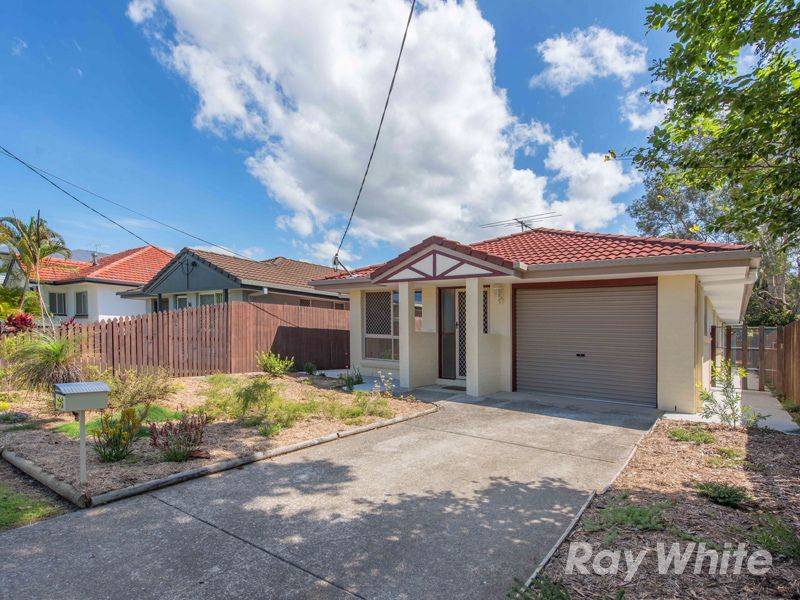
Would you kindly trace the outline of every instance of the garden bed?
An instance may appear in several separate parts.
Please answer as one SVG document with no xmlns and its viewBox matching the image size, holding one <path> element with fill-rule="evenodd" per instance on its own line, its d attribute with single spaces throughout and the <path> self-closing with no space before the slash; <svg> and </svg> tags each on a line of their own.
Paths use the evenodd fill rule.
<svg viewBox="0 0 800 600">
<path fill-rule="evenodd" d="M 77 425 L 71 414 L 55 414 L 49 409 L 49 397 L 31 392 L 9 395 L 13 400 L 11 409 L 32 414 L 32 418 L 21 424 L 0 424 L 0 448 L 31 462 L 46 472 L 73 486 L 87 496 L 93 496 L 228 460 L 245 457 L 328 435 L 421 412 L 429 406 L 409 398 L 356 395 L 337 388 L 341 383 L 331 378 L 294 374 L 268 379 L 261 375 L 223 375 L 175 379 L 178 389 L 173 396 L 152 404 L 150 417 L 157 421 L 177 418 L 182 414 L 205 412 L 212 418 L 205 429 L 198 457 L 181 462 L 166 462 L 159 450 L 152 446 L 148 435 L 144 435 L 134 442 L 130 456 L 118 462 L 101 462 L 92 448 L 92 436 L 88 434 L 87 453 L 88 481 L 86 486 L 79 486 Z M 274 392 L 285 426 L 267 428 L 258 419 L 248 418 L 234 419 L 225 413 L 232 389 L 266 381 Z M 88 430 L 97 425 L 97 414 L 87 413 Z"/>
<path fill-rule="evenodd" d="M 542 571 L 539 581 L 554 587 L 564 595 L 547 595 L 529 590 L 525 598 L 616 598 L 623 590 L 625 598 L 726 598 L 800 597 L 800 513 L 796 510 L 800 503 L 800 437 L 762 429 L 733 429 L 718 425 L 707 425 L 661 420 L 642 441 L 632 459 L 607 493 L 596 496 L 568 538 L 564 541 Z M 772 566 L 766 575 L 750 575 L 745 568 L 740 574 L 694 574 L 695 554 L 683 574 L 659 574 L 656 550 L 657 543 L 680 543 L 683 552 L 689 542 L 704 542 L 709 549 L 725 550 L 725 543 L 744 544 L 748 554 L 764 548 L 772 554 Z M 595 575 L 589 562 L 589 574 L 565 574 L 571 541 L 590 543 L 594 556 L 599 550 L 648 551 L 631 582 L 625 582 L 626 570 L 622 567 L 617 574 Z M 735 486 L 748 494 L 739 507 L 719 505 L 700 493 L 698 488 L 708 483 Z"/>
</svg>

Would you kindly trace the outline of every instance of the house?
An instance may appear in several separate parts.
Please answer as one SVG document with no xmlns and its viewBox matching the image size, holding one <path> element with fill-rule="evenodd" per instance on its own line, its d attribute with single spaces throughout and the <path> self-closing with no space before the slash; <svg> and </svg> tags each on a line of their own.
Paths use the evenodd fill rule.
<svg viewBox="0 0 800 600">
<path fill-rule="evenodd" d="M 78 322 L 89 322 L 117 317 L 143 314 L 147 313 L 147 303 L 143 300 L 121 298 L 119 292 L 137 288 L 146 282 L 172 258 L 173 254 L 157 247 L 146 246 L 101 256 L 96 253 L 88 260 L 79 260 L 56 257 L 46 257 L 41 262 L 38 277 L 44 301 L 54 319 L 59 321 L 74 317 Z M 4 287 L 21 287 L 25 280 L 25 274 L 20 263 L 14 257 L 3 282 Z M 31 289 L 35 289 L 37 280 L 36 274 L 31 274 Z"/>
<path fill-rule="evenodd" d="M 311 282 L 318 289 L 350 294 L 351 363 L 367 376 L 380 370 L 399 375 L 401 387 L 410 388 L 431 384 L 462 385 L 469 396 L 482 396 L 500 391 L 533 391 L 651 406 L 664 410 L 691 413 L 699 409 L 698 385 L 708 385 L 710 376 L 710 326 L 741 321 L 760 259 L 750 246 L 545 229 L 533 230 L 470 244 L 432 236 L 389 261 Z M 415 319 L 415 303 L 421 298 L 422 319 Z"/>
<path fill-rule="evenodd" d="M 348 305 L 347 295 L 335 291 L 317 290 L 308 284 L 310 280 L 323 278 L 337 273 L 333 268 L 281 257 L 259 261 L 196 249 L 184 248 L 155 274 L 145 285 L 121 295 L 127 298 L 148 299 L 148 311 L 169 310 L 234 301 L 243 301 L 273 304 L 285 304 L 325 308 L 346 309 Z"/>
</svg>

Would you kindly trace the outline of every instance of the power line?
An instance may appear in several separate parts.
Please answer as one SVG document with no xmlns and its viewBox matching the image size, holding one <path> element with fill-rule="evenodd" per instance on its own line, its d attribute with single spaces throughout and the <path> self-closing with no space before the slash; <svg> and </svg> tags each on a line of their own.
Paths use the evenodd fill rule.
<svg viewBox="0 0 800 600">
<path fill-rule="evenodd" d="M 333 263 L 334 267 L 341 264 L 339 260 L 339 253 L 341 249 L 352 222 L 370 168 L 380 135 L 382 127 L 384 121 L 395 82 L 408 32 L 415 6 L 417 0 L 412 0 L 410 9 L 401 44 L 391 81 L 377 131 L 362 180 L 352 209 L 345 229 L 333 259 Z"/>
<path fill-rule="evenodd" d="M 4 156 L 18 161 L 36 173 L 41 176 L 46 175 L 120 208 L 191 238 L 233 254 L 239 257 L 247 259 L 248 257 L 238 253 L 231 249 L 221 245 L 217 244 L 177 227 L 171 225 L 113 200 L 57 175 L 31 163 L 24 161 L 0 145 Z M 62 191 L 80 202 L 85 206 L 107 219 L 107 217 L 87 204 L 79 200 L 58 186 L 57 187 Z M 141 238 L 132 232 L 122 227 L 127 231 L 141 240 Z M 48 180 L 54 186 L 53 182 Z"/>
</svg>

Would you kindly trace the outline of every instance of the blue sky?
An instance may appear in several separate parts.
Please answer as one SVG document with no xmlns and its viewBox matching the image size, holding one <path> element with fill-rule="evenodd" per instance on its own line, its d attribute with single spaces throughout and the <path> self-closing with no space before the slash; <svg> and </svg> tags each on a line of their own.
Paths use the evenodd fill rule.
<svg viewBox="0 0 800 600">
<path fill-rule="evenodd" d="M 341 232 L 346 208 L 354 198 L 390 75 L 407 7 L 401 0 L 380 0 L 361 14 L 316 10 L 271 12 L 256 2 L 238 1 L 224 17 L 184 1 L 71 3 L 7 0 L 0 8 L 0 143 L 30 162 L 135 209 L 256 258 L 283 255 L 326 262 Z M 382 261 L 427 235 L 440 233 L 471 242 L 483 236 L 479 223 L 552 208 L 563 215 L 552 225 L 628 233 L 636 231 L 619 206 L 641 195 L 641 185 L 626 165 L 602 166 L 597 159 L 610 148 L 619 150 L 644 142 L 647 132 L 622 118 L 626 97 L 650 80 L 636 60 L 646 50 L 647 63 L 667 50 L 664 35 L 644 35 L 645 2 L 592 2 L 552 3 L 506 0 L 473 5 L 426 3 L 415 18 L 376 160 L 345 255 L 352 265 Z M 38 208 L 71 247 L 118 251 L 141 243 L 84 209 L 9 159 L 0 160 L 1 212 L 27 216 Z M 173 250 L 201 244 L 76 190 L 78 196 L 125 224 L 148 241 Z M 562 50 L 578 50 L 586 64 L 580 73 L 565 71 L 556 47 L 548 62 L 546 42 L 562 37 Z M 602 54 L 609 39 L 620 43 L 622 58 Z M 248 24 L 258 17 L 266 24 L 251 39 Z M 358 38 L 358 47 L 339 50 L 351 38 Z M 340 18 L 343 31 L 328 28 Z"/>
</svg>

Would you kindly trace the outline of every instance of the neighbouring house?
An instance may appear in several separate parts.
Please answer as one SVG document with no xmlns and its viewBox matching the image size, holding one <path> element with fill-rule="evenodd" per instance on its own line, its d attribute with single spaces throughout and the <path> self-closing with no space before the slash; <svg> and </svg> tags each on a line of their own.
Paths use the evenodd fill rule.
<svg viewBox="0 0 800 600">
<path fill-rule="evenodd" d="M 380 371 L 398 374 L 401 387 L 410 388 L 431 384 L 464 386 L 469 396 L 482 396 L 500 391 L 532 391 L 644 405 L 669 411 L 696 412 L 699 405 L 698 385 L 709 385 L 711 361 L 710 326 L 742 320 L 761 258 L 750 246 L 545 229 L 538 229 L 469 244 L 432 236 L 386 263 L 344 272 L 311 283 L 318 289 L 350 294 L 351 363 L 367 376 Z M 421 318 L 415 318 L 421 300 Z"/>
<path fill-rule="evenodd" d="M 148 299 L 148 311 L 169 310 L 239 301 L 273 304 L 284 304 L 345 310 L 348 306 L 347 294 L 334 291 L 318 290 L 310 285 L 309 281 L 336 274 L 333 268 L 281 257 L 260 261 L 185 247 L 144 285 L 121 295 L 127 298 Z"/>
<path fill-rule="evenodd" d="M 58 257 L 47 257 L 42 260 L 38 275 L 30 273 L 30 287 L 35 290 L 38 279 L 44 302 L 54 320 L 63 321 L 73 317 L 79 322 L 89 322 L 117 317 L 143 314 L 147 313 L 147 302 L 140 299 L 127 299 L 120 296 L 120 292 L 137 288 L 146 282 L 172 258 L 173 254 L 157 247 L 145 246 L 107 255 L 95 255 L 86 260 L 65 259 Z M 20 263 L 14 257 L 3 282 L 4 287 L 23 287 L 26 275 Z"/>
</svg>

